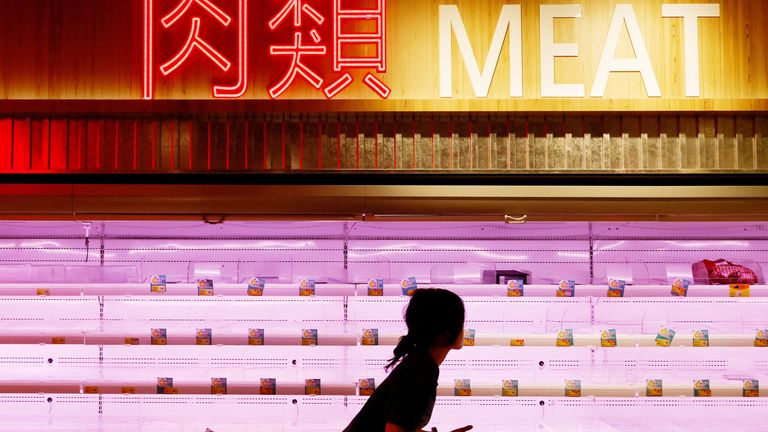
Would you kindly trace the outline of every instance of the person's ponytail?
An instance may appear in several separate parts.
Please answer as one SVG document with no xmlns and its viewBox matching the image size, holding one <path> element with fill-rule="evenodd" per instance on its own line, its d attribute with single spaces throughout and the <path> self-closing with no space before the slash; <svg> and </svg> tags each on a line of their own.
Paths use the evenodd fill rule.
<svg viewBox="0 0 768 432">
<path fill-rule="evenodd" d="M 407 355 L 412 353 L 415 349 L 415 345 L 410 335 L 403 335 L 400 339 L 398 344 L 393 351 L 394 357 L 390 359 L 388 364 L 386 365 L 385 370 L 389 371 L 393 367 L 402 359 Z"/>
</svg>

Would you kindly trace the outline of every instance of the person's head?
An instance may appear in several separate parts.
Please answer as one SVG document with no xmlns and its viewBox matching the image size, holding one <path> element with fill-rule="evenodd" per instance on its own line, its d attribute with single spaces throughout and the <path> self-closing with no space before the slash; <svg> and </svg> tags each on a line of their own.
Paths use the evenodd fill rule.
<svg viewBox="0 0 768 432">
<path fill-rule="evenodd" d="M 427 350 L 435 348 L 442 348 L 461 349 L 463 345 L 465 311 L 463 302 L 459 296 L 452 292 L 444 289 L 434 288 L 430 289 L 419 289 L 414 292 L 407 307 L 404 318 L 408 329 L 408 334 L 402 337 L 394 351 L 394 356 L 385 368 L 390 369 L 405 356 L 417 350 Z"/>
</svg>

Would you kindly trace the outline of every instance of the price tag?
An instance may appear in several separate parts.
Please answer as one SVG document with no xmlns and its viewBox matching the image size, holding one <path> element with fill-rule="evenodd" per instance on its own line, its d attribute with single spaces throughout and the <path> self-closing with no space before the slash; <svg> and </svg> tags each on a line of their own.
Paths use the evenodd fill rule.
<svg viewBox="0 0 768 432">
<path fill-rule="evenodd" d="M 751 286 L 747 284 L 733 284 L 729 286 L 729 293 L 730 297 L 750 297 Z"/>
</svg>

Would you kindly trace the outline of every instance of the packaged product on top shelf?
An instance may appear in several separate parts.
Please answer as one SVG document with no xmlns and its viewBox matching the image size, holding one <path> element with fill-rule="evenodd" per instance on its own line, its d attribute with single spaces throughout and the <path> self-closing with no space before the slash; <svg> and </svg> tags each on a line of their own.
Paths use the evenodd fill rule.
<svg viewBox="0 0 768 432">
<path fill-rule="evenodd" d="M 658 346 L 670 347 L 675 335 L 675 331 L 666 327 L 662 327 L 657 334 L 655 341 Z"/>
<path fill-rule="evenodd" d="M 673 281 L 671 291 L 672 296 L 678 296 L 685 297 L 687 296 L 688 288 L 690 284 L 690 281 L 683 279 L 678 278 Z"/>
<path fill-rule="evenodd" d="M 302 329 L 302 345 L 307 346 L 311 346 L 318 345 L 318 329 Z"/>
<path fill-rule="evenodd" d="M 367 296 L 383 296 L 384 282 L 384 278 L 373 278 L 368 281 L 367 288 Z"/>
<path fill-rule="evenodd" d="M 659 397 L 663 396 L 663 384 L 661 379 L 651 379 L 646 381 L 646 396 L 651 397 Z"/>
<path fill-rule="evenodd" d="M 475 336 L 476 332 L 475 329 L 465 329 L 464 334 L 464 345 L 467 346 L 475 346 Z"/>
<path fill-rule="evenodd" d="M 601 347 L 617 347 L 617 337 L 615 329 L 609 329 L 601 331 Z"/>
<path fill-rule="evenodd" d="M 559 282 L 558 289 L 556 295 L 558 297 L 575 297 L 575 288 L 576 284 L 574 280 L 562 280 Z"/>
<path fill-rule="evenodd" d="M 50 296 L 50 289 L 41 288 L 37 288 L 36 291 L 36 295 L 39 296 Z"/>
<path fill-rule="evenodd" d="M 471 387 L 471 383 L 469 379 L 456 379 L 454 387 L 454 396 L 471 396 L 472 394 Z"/>
<path fill-rule="evenodd" d="M 358 392 L 359 396 L 371 396 L 375 390 L 375 380 L 372 378 L 366 378 L 364 379 L 360 379 L 358 385 Z"/>
<path fill-rule="evenodd" d="M 524 297 L 524 284 L 522 280 L 516 279 L 510 279 L 507 284 L 507 297 Z"/>
<path fill-rule="evenodd" d="M 149 279 L 150 281 L 150 293 L 166 293 L 166 275 L 151 275 Z"/>
<path fill-rule="evenodd" d="M 122 386 L 121 389 L 120 393 L 125 394 L 136 394 L 136 390 L 135 387 L 129 386 Z"/>
<path fill-rule="evenodd" d="M 507 397 L 519 397 L 519 385 L 518 380 L 502 380 L 502 396 Z"/>
<path fill-rule="evenodd" d="M 754 346 L 757 347 L 768 347 L 768 329 L 761 329 L 757 330 L 756 335 L 754 342 Z"/>
<path fill-rule="evenodd" d="M 212 329 L 196 329 L 196 345 L 212 345 Z"/>
<path fill-rule="evenodd" d="M 573 346 L 574 342 L 573 335 L 573 329 L 560 329 L 557 335 L 556 346 L 561 347 L 569 347 Z"/>
<path fill-rule="evenodd" d="M 200 279 L 197 281 L 198 291 L 198 296 L 214 296 L 214 291 L 213 280 L 209 279 Z"/>
<path fill-rule="evenodd" d="M 704 379 L 700 380 L 694 380 L 694 397 L 711 397 L 712 393 L 710 387 L 710 383 L 709 379 Z"/>
<path fill-rule="evenodd" d="M 51 342 L 51 344 L 66 344 L 66 338 L 64 337 L 52 337 Z"/>
<path fill-rule="evenodd" d="M 264 345 L 264 329 L 259 329 L 249 328 L 248 331 L 248 345 Z"/>
<path fill-rule="evenodd" d="M 248 283 L 247 292 L 248 296 L 263 296 L 264 292 L 265 284 L 265 279 L 256 277 L 250 277 Z"/>
<path fill-rule="evenodd" d="M 751 286 L 747 284 L 731 284 L 729 287 L 729 293 L 730 297 L 750 297 Z"/>
<path fill-rule="evenodd" d="M 710 347 L 709 338 L 709 334 L 707 329 L 703 329 L 701 330 L 697 330 L 693 332 L 693 347 Z"/>
<path fill-rule="evenodd" d="M 223 395 L 227 394 L 227 378 L 211 378 L 211 394 L 218 395 Z"/>
<path fill-rule="evenodd" d="M 624 297 L 625 287 L 627 282 L 623 280 L 617 280 L 613 279 L 609 281 L 609 287 L 607 297 Z"/>
<path fill-rule="evenodd" d="M 581 380 L 565 380 L 565 397 L 581 397 L 582 393 L 581 388 Z"/>
<path fill-rule="evenodd" d="M 313 279 L 301 279 L 299 282 L 299 296 L 315 296 L 315 289 L 316 281 Z"/>
<path fill-rule="evenodd" d="M 305 395 L 321 395 L 321 379 L 305 379 Z"/>
<path fill-rule="evenodd" d="M 141 343 L 140 342 L 139 338 L 130 337 L 126 337 L 124 340 L 124 344 L 127 345 L 138 345 Z"/>
<path fill-rule="evenodd" d="M 416 289 L 418 288 L 416 278 L 414 277 L 407 277 L 401 280 L 401 284 L 402 294 L 406 296 L 412 296 Z"/>
<path fill-rule="evenodd" d="M 260 378 L 260 386 L 259 395 L 276 395 L 276 378 Z"/>
<path fill-rule="evenodd" d="M 361 345 L 368 346 L 374 346 L 379 344 L 379 340 L 378 329 L 363 329 L 362 334 L 361 341 Z"/>
<path fill-rule="evenodd" d="M 167 330 L 163 328 L 152 328 L 151 331 L 151 345 L 167 345 Z"/>
<path fill-rule="evenodd" d="M 754 285 L 758 283 L 758 279 L 755 271 L 741 264 L 737 264 L 723 259 L 719 259 L 714 261 L 708 260 L 704 260 L 697 262 L 692 265 L 692 269 L 694 280 L 697 284 L 718 285 L 743 284 Z"/>
<path fill-rule="evenodd" d="M 83 386 L 83 394 L 99 394 L 99 387 L 97 386 Z"/>
<path fill-rule="evenodd" d="M 744 380 L 743 385 L 743 397 L 759 397 L 759 381 L 750 379 L 751 380 Z"/>
<path fill-rule="evenodd" d="M 519 347 L 525 346 L 525 341 L 526 340 L 517 338 L 515 339 L 510 339 L 510 346 L 514 346 Z"/>
</svg>

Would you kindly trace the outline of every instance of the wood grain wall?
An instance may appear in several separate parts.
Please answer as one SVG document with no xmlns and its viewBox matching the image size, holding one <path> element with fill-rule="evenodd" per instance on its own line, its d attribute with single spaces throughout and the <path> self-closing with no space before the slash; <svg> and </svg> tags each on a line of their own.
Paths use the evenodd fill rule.
<svg viewBox="0 0 768 432">
<path fill-rule="evenodd" d="M 624 115 L 404 114 L 373 114 L 325 114 L 299 115 L 263 114 L 219 116 L 199 116 L 17 117 L 0 119 L 0 172 L 229 172 L 347 170 L 474 172 L 590 172 L 649 173 L 768 172 L 768 115 Z"/>
<path fill-rule="evenodd" d="M 768 15 L 768 2 L 761 0 L 699 0 L 695 2 L 721 3 L 721 17 L 699 20 L 702 98 L 684 97 L 682 19 L 661 19 L 661 3 L 673 0 L 388 0 L 389 70 L 380 76 L 394 88 L 389 101 L 380 101 L 359 82 L 334 101 L 325 101 L 323 95 L 302 82 L 282 97 L 293 102 L 277 106 L 287 112 L 473 111 L 578 112 L 598 111 L 641 112 L 676 111 L 768 111 L 768 29 L 763 22 Z M 51 105 L 42 102 L 55 100 L 90 101 L 87 107 L 123 112 L 119 101 L 138 100 L 142 97 L 143 0 L 0 0 L 0 109 L 6 112 L 69 110 L 68 104 Z M 579 43 L 581 57 L 556 60 L 557 81 L 583 83 L 589 93 L 614 6 L 618 3 L 633 4 L 662 90 L 663 98 L 647 98 L 638 73 L 611 74 L 605 98 L 540 99 L 539 58 L 539 5 L 543 3 L 582 3 L 583 18 L 556 20 L 556 41 Z M 488 99 L 475 99 L 454 42 L 454 99 L 438 98 L 438 7 L 442 4 L 457 4 L 482 65 L 502 3 L 522 3 L 523 19 L 524 99 L 508 99 L 509 58 L 505 47 Z M 267 57 L 268 44 L 285 42 L 285 31 L 271 34 L 265 30 L 267 20 L 278 11 L 284 0 L 255 0 L 251 3 L 251 72 L 246 100 L 265 100 L 267 87 L 279 78 L 287 64 L 284 59 L 270 61 Z M 164 100 L 210 100 L 211 85 L 224 77 L 210 74 L 206 59 L 192 56 L 197 59 L 171 80 L 158 80 L 157 97 Z M 179 38 L 184 39 L 189 31 L 182 28 L 179 33 L 156 46 L 160 53 L 172 52 Z M 314 64 L 328 81 L 335 77 L 326 60 Z M 268 112 L 277 108 L 269 102 L 249 105 L 250 110 Z M 312 4 L 330 17 L 330 0 L 317 0 Z M 631 49 L 624 34 L 617 55 L 631 55 Z M 160 8 L 171 9 L 177 0 L 155 0 Z M 324 41 L 330 40 L 330 23 L 320 28 Z M 235 0 L 217 0 L 222 7 L 232 10 Z"/>
</svg>

